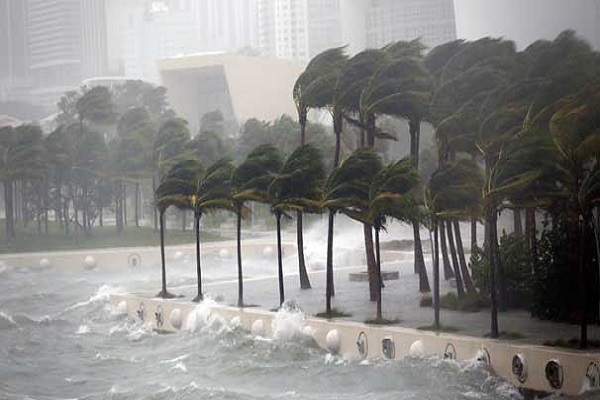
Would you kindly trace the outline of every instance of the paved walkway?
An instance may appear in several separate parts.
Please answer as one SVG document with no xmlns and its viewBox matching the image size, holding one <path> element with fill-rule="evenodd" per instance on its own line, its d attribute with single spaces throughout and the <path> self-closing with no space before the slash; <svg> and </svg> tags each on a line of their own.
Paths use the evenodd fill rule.
<svg viewBox="0 0 600 400">
<path fill-rule="evenodd" d="M 388 262 L 383 266 L 382 270 L 399 272 L 399 279 L 386 281 L 383 291 L 383 310 L 384 318 L 398 321 L 396 325 L 414 328 L 429 326 L 433 323 L 433 309 L 418 306 L 422 295 L 418 292 L 418 276 L 413 273 L 413 262 L 410 253 L 404 253 L 401 260 Z M 500 330 L 520 337 L 510 340 L 531 344 L 542 344 L 546 341 L 561 339 L 566 340 L 579 337 L 579 325 L 542 321 L 530 318 L 529 313 L 522 311 L 512 311 L 499 314 L 499 324 Z M 349 281 L 349 273 L 364 271 L 364 266 L 336 267 L 334 274 L 335 288 L 336 295 L 333 299 L 333 308 L 350 315 L 341 319 L 364 322 L 375 317 L 376 303 L 369 301 L 368 282 Z M 324 265 L 318 263 L 318 269 L 309 270 L 312 290 L 299 290 L 296 255 L 289 255 L 284 261 L 285 287 L 285 299 L 296 301 L 304 312 L 311 315 L 325 311 L 325 276 Z M 261 260 L 268 271 L 245 273 L 244 290 L 244 303 L 267 309 L 277 309 L 279 299 L 276 257 Z M 458 329 L 457 333 L 473 336 L 482 337 L 490 332 L 490 318 L 489 309 L 478 312 L 461 312 L 442 310 L 440 316 L 442 325 L 449 326 Z M 212 279 L 210 269 L 203 276 L 208 280 L 204 287 L 208 295 L 230 305 L 236 305 L 238 282 L 233 268 L 231 274 L 224 276 L 221 269 L 218 279 Z M 195 296 L 195 285 L 174 287 L 169 289 L 190 299 Z M 600 326 L 591 325 L 588 331 L 589 338 L 600 340 Z M 441 281 L 441 293 L 455 290 L 446 282 Z M 430 270 L 428 275 L 432 280 L 432 274 Z M 426 263 L 431 264 L 426 258 Z"/>
</svg>

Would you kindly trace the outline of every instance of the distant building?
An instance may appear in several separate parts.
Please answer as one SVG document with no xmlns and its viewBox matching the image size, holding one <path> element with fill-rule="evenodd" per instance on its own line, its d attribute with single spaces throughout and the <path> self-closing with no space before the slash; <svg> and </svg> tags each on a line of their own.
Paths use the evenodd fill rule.
<svg viewBox="0 0 600 400">
<path fill-rule="evenodd" d="M 367 47 L 381 47 L 393 41 L 421 38 L 423 43 L 430 48 L 449 41 L 456 39 L 456 29 L 453 0 L 370 0 L 367 10 L 366 19 L 366 41 Z"/>
<path fill-rule="evenodd" d="M 259 43 L 261 54 L 265 56 L 284 59 L 307 60 L 309 56 L 308 15 L 307 0 L 259 0 L 258 14 L 259 28 Z"/>
<path fill-rule="evenodd" d="M 30 92 L 30 100 L 35 104 L 41 105 L 48 109 L 53 109 L 61 94 L 66 91 L 76 88 L 78 83 L 87 77 L 103 74 L 106 69 L 106 29 L 104 0 L 26 0 L 27 6 L 26 15 L 29 71 L 34 88 Z"/>
<path fill-rule="evenodd" d="M 0 44 L 0 101 L 21 101 L 26 100 L 26 93 L 31 83 L 29 79 L 28 70 L 27 31 L 26 30 L 26 3 L 22 0 L 0 0 Z"/>
<path fill-rule="evenodd" d="M 241 124 L 248 119 L 273 120 L 284 114 L 295 115 L 296 111 L 292 96 L 292 86 L 304 67 L 298 62 L 278 59 L 219 53 L 217 54 L 201 54 L 163 59 L 158 62 L 162 83 L 166 88 L 169 101 L 177 113 L 188 121 L 193 134 L 198 131 L 201 117 L 208 112 L 219 110 L 227 123 Z"/>
</svg>

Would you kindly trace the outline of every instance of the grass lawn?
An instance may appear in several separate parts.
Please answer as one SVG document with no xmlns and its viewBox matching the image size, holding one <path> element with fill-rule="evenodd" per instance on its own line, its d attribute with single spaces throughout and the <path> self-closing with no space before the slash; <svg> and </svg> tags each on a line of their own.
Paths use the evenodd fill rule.
<svg viewBox="0 0 600 400">
<path fill-rule="evenodd" d="M 81 233 L 78 242 L 71 231 L 70 236 L 66 236 L 64 229 L 54 223 L 49 223 L 49 231 L 47 235 L 38 233 L 36 224 L 31 224 L 27 227 L 23 227 L 20 223 L 16 228 L 16 236 L 10 245 L 5 244 L 5 227 L 4 220 L 0 220 L 0 254 L 28 252 L 72 250 L 96 248 L 154 246 L 160 246 L 160 236 L 152 227 L 141 227 L 125 226 L 122 235 L 117 235 L 115 226 L 94 227 L 91 234 L 86 237 Z M 179 229 L 170 229 L 165 234 L 165 245 L 190 244 L 196 243 L 192 229 L 184 232 Z M 201 233 L 201 241 L 205 242 L 209 241 L 224 240 L 219 236 L 207 233 Z"/>
</svg>

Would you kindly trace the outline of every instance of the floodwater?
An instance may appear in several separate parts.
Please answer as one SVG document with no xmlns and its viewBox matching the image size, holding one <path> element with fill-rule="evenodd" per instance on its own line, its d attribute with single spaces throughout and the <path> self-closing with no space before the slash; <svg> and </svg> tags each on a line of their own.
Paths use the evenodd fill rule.
<svg viewBox="0 0 600 400">
<path fill-rule="evenodd" d="M 440 400 L 467 399 L 511 400 L 522 398 L 514 387 L 491 375 L 477 362 L 460 363 L 435 358 L 367 361 L 347 360 L 331 356 L 293 329 L 294 324 L 281 324 L 293 330 L 274 339 L 256 338 L 218 318 L 206 318 L 206 305 L 200 304 L 184 329 L 176 334 L 159 334 L 144 327 L 141 322 L 116 313 L 109 304 L 110 293 L 135 292 L 155 293 L 158 289 L 159 267 L 134 270 L 124 268 L 123 272 L 110 274 L 99 271 L 61 271 L 57 268 L 14 268 L 0 265 L 0 400 L 107 399 L 121 400 L 138 399 L 274 399 L 324 399 L 365 400 L 388 399 L 403 400 L 416 399 Z M 188 262 L 170 270 L 170 285 L 188 285 L 193 283 L 194 271 Z M 229 279 L 236 273 L 205 262 L 207 280 Z M 297 313 L 280 312 L 279 319 L 301 319 Z M 248 263 L 247 275 L 262 273 L 261 268 Z"/>
</svg>

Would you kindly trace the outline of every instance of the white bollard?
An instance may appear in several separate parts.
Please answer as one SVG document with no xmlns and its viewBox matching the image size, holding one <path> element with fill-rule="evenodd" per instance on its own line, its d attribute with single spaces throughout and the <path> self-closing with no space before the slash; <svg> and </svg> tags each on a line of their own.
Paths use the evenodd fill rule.
<svg viewBox="0 0 600 400">
<path fill-rule="evenodd" d="M 410 357 L 415 358 L 421 358 L 424 356 L 425 352 L 424 346 L 422 341 L 420 340 L 416 340 L 416 341 L 412 343 L 410 347 L 409 352 Z"/>
<path fill-rule="evenodd" d="M 124 300 L 123 300 L 119 302 L 116 308 L 116 313 L 120 315 L 127 314 L 127 302 Z"/>
<path fill-rule="evenodd" d="M 327 334 L 325 340 L 326 347 L 331 353 L 336 354 L 339 352 L 341 345 L 341 336 L 338 330 L 336 329 L 331 329 Z"/>
<path fill-rule="evenodd" d="M 182 313 L 180 309 L 176 308 L 171 311 L 169 318 L 170 324 L 176 329 L 180 329 L 182 325 Z"/>
<path fill-rule="evenodd" d="M 84 267 L 87 269 L 92 269 L 96 267 L 97 265 L 96 261 L 94 257 L 90 255 L 89 255 L 85 257 L 84 262 Z"/>
<path fill-rule="evenodd" d="M 264 323 L 262 319 L 256 319 L 252 324 L 251 328 L 251 332 L 254 337 L 259 336 L 263 337 L 265 336 Z"/>
</svg>

